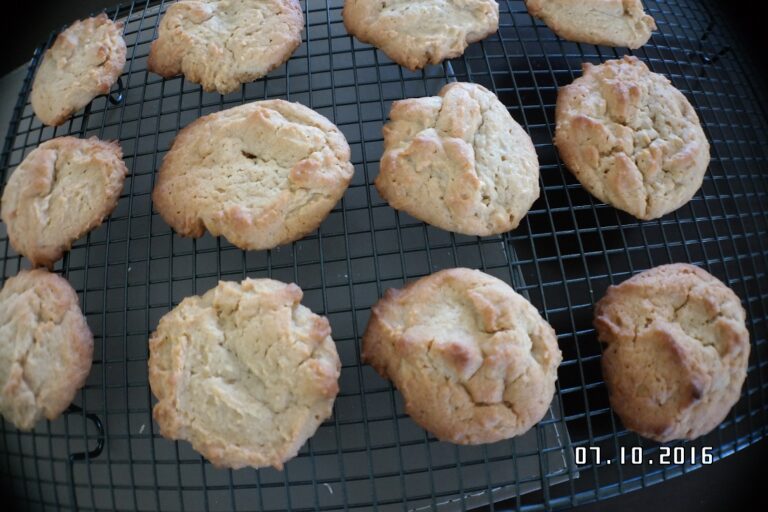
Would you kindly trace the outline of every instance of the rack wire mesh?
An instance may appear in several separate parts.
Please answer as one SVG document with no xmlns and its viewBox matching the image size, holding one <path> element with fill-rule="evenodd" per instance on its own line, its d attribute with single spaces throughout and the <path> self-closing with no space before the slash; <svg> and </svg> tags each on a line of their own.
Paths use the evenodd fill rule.
<svg viewBox="0 0 768 512">
<path fill-rule="evenodd" d="M 593 199 L 564 168 L 552 144 L 556 91 L 579 75 L 581 63 L 615 58 L 626 51 L 564 42 L 527 14 L 522 1 L 500 1 L 500 31 L 449 63 L 420 72 L 405 71 L 373 48 L 350 38 L 341 22 L 342 0 L 302 1 L 307 22 L 304 42 L 288 63 L 266 77 L 226 96 L 205 93 L 182 78 L 163 80 L 145 70 L 149 47 L 168 2 L 152 0 L 117 6 L 107 14 L 124 21 L 129 58 L 119 86 L 59 128 L 43 127 L 27 102 L 36 65 L 56 34 L 35 52 L 18 98 L 0 160 L 3 178 L 41 141 L 67 134 L 120 140 L 131 173 L 116 211 L 102 226 L 80 241 L 56 267 L 76 288 L 95 338 L 94 364 L 86 385 L 64 416 L 25 434 L 0 420 L 0 485 L 27 509 L 132 510 L 463 510 L 485 504 L 492 509 L 554 509 L 620 494 L 683 474 L 700 466 L 699 460 L 668 466 L 616 464 L 621 446 L 641 446 L 647 455 L 658 453 L 659 446 L 628 432 L 610 410 L 599 367 L 600 348 L 591 325 L 592 306 L 608 286 L 654 265 L 680 261 L 699 264 L 735 289 L 747 309 L 753 346 L 743 397 L 718 430 L 686 446 L 713 446 L 715 461 L 760 440 L 766 433 L 766 347 L 768 312 L 768 200 L 766 98 L 753 81 L 754 67 L 735 36 L 714 22 L 711 5 L 699 0 L 645 1 L 659 28 L 650 43 L 634 53 L 684 91 L 700 115 L 712 147 L 712 162 L 702 188 L 687 206 L 657 221 L 641 222 Z M 147 339 L 160 317 L 187 295 L 203 293 L 221 279 L 239 280 L 245 276 L 268 276 L 297 283 L 305 290 L 305 305 L 329 317 L 342 361 L 341 389 L 333 415 L 284 470 L 216 470 L 185 443 L 161 439 L 151 418 L 152 399 L 147 380 Z M 564 357 L 551 414 L 526 436 L 490 446 L 460 447 L 440 443 L 410 422 L 398 393 L 360 361 L 359 341 L 372 305 L 387 288 L 454 265 L 479 268 L 510 283 L 529 298 L 555 328 Z M 245 252 L 209 235 L 195 241 L 175 236 L 152 209 L 150 197 L 155 173 L 177 130 L 202 115 L 253 100 L 278 97 L 301 102 L 333 120 L 348 138 L 357 172 L 345 197 L 317 232 L 289 246 L 261 252 Z M 435 93 L 447 80 L 473 81 L 492 89 L 532 137 L 540 158 L 542 195 L 518 229 L 501 236 L 478 238 L 445 233 L 389 208 L 372 186 L 382 148 L 381 128 L 392 100 Z M 1 273 L 3 281 L 29 264 L 10 248 L 4 225 L 0 230 Z M 572 454 L 576 446 L 601 446 L 603 463 L 574 466 Z"/>
</svg>

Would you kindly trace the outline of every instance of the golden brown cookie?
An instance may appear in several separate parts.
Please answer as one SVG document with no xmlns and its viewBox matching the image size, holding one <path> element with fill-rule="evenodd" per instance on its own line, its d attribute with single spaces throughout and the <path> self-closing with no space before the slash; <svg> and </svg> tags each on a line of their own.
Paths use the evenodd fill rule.
<svg viewBox="0 0 768 512">
<path fill-rule="evenodd" d="M 527 9 L 531 15 L 541 19 L 551 30 L 564 39 L 571 41 L 599 45 L 625 47 L 636 49 L 647 43 L 656 27 L 654 19 L 645 13 L 641 0 L 526 0 Z"/>
<path fill-rule="evenodd" d="M 480 85 L 467 83 L 451 83 L 442 88 L 438 96 L 395 101 L 390 112 L 390 120 L 384 127 L 384 151 L 375 185 L 380 194 L 393 207 L 439 228 L 468 235 L 486 236 L 506 232 L 517 227 L 539 195 L 539 167 L 537 155 L 530 138 L 493 93 Z"/>
<path fill-rule="evenodd" d="M 181 0 L 168 8 L 159 25 L 157 38 L 152 44 L 147 64 L 149 70 L 167 78 L 183 74 L 188 81 L 202 84 L 204 90 L 226 94 L 239 88 L 241 84 L 250 82 L 262 77 L 288 60 L 302 41 L 301 34 L 304 27 L 304 17 L 298 0 Z"/>
<path fill-rule="evenodd" d="M 404 397 L 406 412 L 419 424 L 442 440 L 460 444 L 490 443 L 522 434 L 534 426 L 546 414 L 553 397 L 561 355 L 554 331 L 533 306 L 502 281 L 477 270 L 456 268 L 438 272 L 412 283 L 400 290 L 390 289 L 372 309 L 372 315 L 363 338 L 363 358 L 382 376 L 392 380 Z"/>
<path fill-rule="evenodd" d="M 267 279 L 246 279 L 242 283 L 224 282 L 201 296 L 188 297 L 163 317 L 150 340 L 149 381 L 153 394 L 159 399 L 152 413 L 164 438 L 186 440 L 216 466 L 236 468 L 273 466 L 281 470 L 284 462 L 295 456 L 301 447 L 331 413 L 338 386 L 340 363 L 327 319 L 315 314 L 300 304 L 302 292 L 298 286 Z"/>
<path fill-rule="evenodd" d="M 94 137 L 83 139 L 66 136 L 46 141 L 31 152 L 13 172 L 3 193 L 0 215 L 6 224 L 11 245 L 34 264 L 50 267 L 70 249 L 73 242 L 101 224 L 117 205 L 128 170 L 123 161 L 121 147 L 115 142 L 102 141 Z"/>
<path fill-rule="evenodd" d="M 79 298 L 68 282 L 60 276 L 41 269 L 19 271 L 18 275 L 8 279 L 0 292 L 0 415 L 17 426 L 21 430 L 31 430 L 40 419 L 56 419 L 69 406 L 78 390 L 84 385 L 92 364 L 93 338 L 79 305 Z"/>
<path fill-rule="evenodd" d="M 660 266 L 638 274 L 617 286 L 611 286 L 595 307 L 595 325 L 599 339 L 604 343 L 602 367 L 612 406 L 626 427 L 646 437 L 662 442 L 678 439 L 694 439 L 711 431 L 721 423 L 738 400 L 745 380 L 750 349 L 749 334 L 745 325 L 746 314 L 739 299 L 732 290 L 704 270 L 689 264 L 672 264 Z"/>
<path fill-rule="evenodd" d="M 250 250 L 269 249 L 301 238 L 317 228 L 344 194 L 354 173 L 349 147 L 343 134 L 329 120 L 303 105 L 279 100 L 255 102 L 202 117 L 179 132 L 160 169 L 153 195 L 154 204 L 164 220 L 182 236 L 201 237 L 207 228 L 215 237 L 221 235 L 240 248 Z"/>
<path fill-rule="evenodd" d="M 98 16 L 75 22 L 57 37 L 53 45 L 45 53 L 34 80 L 30 99 L 35 114 L 47 125 L 56 126 L 62 124 L 76 112 L 90 103 L 96 96 L 108 93 L 121 74 L 126 61 L 126 45 L 122 36 L 123 22 L 114 22 L 103 13 Z"/>
<path fill-rule="evenodd" d="M 347 31 L 363 42 L 371 44 L 379 48 L 397 63 L 412 70 L 420 69 L 429 64 L 438 64 L 444 60 L 461 56 L 469 44 L 482 40 L 497 30 L 499 22 L 499 10 L 497 0 L 344 0 L 343 19 Z"/>
<path fill-rule="evenodd" d="M 600 200 L 644 220 L 654 219 L 676 210 L 689 202 L 701 185 L 710 160 L 709 145 L 696 113 L 684 95 L 664 76 L 651 72 L 646 65 L 635 57 L 626 56 L 618 60 L 610 60 L 600 65 L 583 64 L 583 76 L 559 90 L 557 99 L 555 143 L 565 164 L 587 190 Z"/>
</svg>

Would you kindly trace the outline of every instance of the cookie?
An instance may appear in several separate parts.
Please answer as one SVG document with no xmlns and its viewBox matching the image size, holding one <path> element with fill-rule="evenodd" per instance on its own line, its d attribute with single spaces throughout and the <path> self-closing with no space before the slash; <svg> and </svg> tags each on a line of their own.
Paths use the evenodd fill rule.
<svg viewBox="0 0 768 512">
<path fill-rule="evenodd" d="M 438 272 L 412 283 L 400 290 L 390 289 L 372 309 L 371 317 L 363 339 L 363 357 L 381 376 L 392 380 L 405 399 L 405 409 L 413 420 L 442 440 L 460 444 L 490 443 L 525 433 L 546 415 L 553 396 L 561 354 L 554 331 L 531 304 L 501 280 L 476 270 L 457 268 Z"/>
<path fill-rule="evenodd" d="M 35 113 L 46 125 L 57 126 L 63 123 L 75 113 L 90 103 L 96 96 L 107 94 L 120 76 L 126 61 L 126 45 L 122 36 L 123 22 L 114 22 L 103 13 L 98 16 L 75 22 L 57 37 L 53 45 L 45 53 L 34 80 L 30 97 L 32 107 Z"/>
<path fill-rule="evenodd" d="M 80 308 L 78 296 L 65 279 L 44 269 L 20 270 L 18 275 L 7 280 L 0 293 L 0 414 L 21 430 L 30 430 L 43 418 L 53 420 L 66 410 L 79 390 L 85 383 L 91 367 L 93 351 L 93 338 Z"/>
<path fill-rule="evenodd" d="M 482 40 L 497 30 L 499 23 L 499 4 L 494 0 L 345 0 L 342 14 L 346 30 L 361 41 L 375 46 L 400 65 L 412 70 L 420 69 L 429 64 L 438 64 L 444 60 L 461 56 L 469 44 Z"/>
<path fill-rule="evenodd" d="M 236 91 L 241 85 L 262 77 L 288 60 L 302 41 L 301 33 L 304 27 L 304 17 L 298 0 L 269 0 L 253 1 L 231 0 L 183 0 L 168 7 L 159 25 L 157 38 L 152 44 L 147 63 L 148 70 L 167 78 L 183 74 L 188 81 L 201 84 L 205 91 L 218 91 L 221 95 Z"/>
<path fill-rule="evenodd" d="M 664 442 L 677 439 L 694 439 L 711 431 L 719 425 L 739 398 L 746 375 L 750 349 L 749 334 L 745 325 L 746 314 L 738 297 L 724 284 L 700 268 L 686 264 L 662 265 L 636 275 L 618 286 L 611 286 L 595 308 L 595 324 L 599 340 L 604 343 L 602 368 L 612 407 L 627 428 L 655 441 Z"/>
<path fill-rule="evenodd" d="M 152 413 L 164 437 L 189 441 L 195 449 L 217 466 L 235 468 L 272 466 L 282 470 L 283 463 L 297 454 L 299 449 L 331 413 L 338 386 L 340 363 L 327 319 L 315 314 L 300 304 L 302 292 L 298 286 L 267 279 L 245 279 L 242 283 L 222 282 L 202 296 L 187 297 L 178 306 L 161 318 L 156 331 L 150 338 L 149 379 L 152 392 L 158 400 Z"/>
<path fill-rule="evenodd" d="M 598 66 L 587 63 L 583 65 L 583 76 L 559 90 L 556 108 L 556 130 L 555 143 L 565 164 L 586 189 L 600 200 L 644 220 L 654 219 L 676 210 L 689 202 L 701 185 L 710 160 L 709 145 L 696 113 L 684 95 L 663 76 L 650 71 L 646 65 L 635 57 L 626 56 L 619 60 L 610 60 Z"/>
<path fill-rule="evenodd" d="M 466 83 L 451 83 L 442 88 L 438 96 L 402 100 L 393 103 L 389 121 L 384 127 L 384 151 L 375 185 L 380 194 L 393 208 L 404 211 L 416 218 L 443 229 L 469 235 L 485 236 L 509 231 L 517 227 L 539 195 L 539 170 L 538 159 L 531 139 L 492 92 L 479 85 Z"/>
<path fill-rule="evenodd" d="M 128 171 L 122 159 L 122 150 L 117 142 L 106 142 L 93 137 L 86 139 L 65 136 L 46 141 L 29 153 L 9 178 L 3 194 L 0 215 L 6 224 L 10 241 L 15 250 L 25 256 L 35 265 L 51 266 L 69 250 L 74 242 L 99 225 L 116 207 Z"/>
<path fill-rule="evenodd" d="M 556 34 L 566 40 L 597 45 L 623 47 L 638 49 L 647 43 L 656 27 L 654 19 L 645 13 L 641 0 L 526 0 L 527 11 L 533 16 L 539 18 Z"/>
<path fill-rule="evenodd" d="M 247 250 L 269 249 L 301 238 L 318 227 L 344 193 L 354 173 L 354 168 L 350 162 L 350 149 L 342 133 L 327 119 L 301 104 L 277 100 L 268 100 L 248 104 L 205 116 L 183 129 L 177 136 L 160 169 L 153 195 L 156 208 L 169 225 L 182 236 L 201 237 L 206 229 L 216 236 L 223 235 L 234 245 Z"/>
</svg>

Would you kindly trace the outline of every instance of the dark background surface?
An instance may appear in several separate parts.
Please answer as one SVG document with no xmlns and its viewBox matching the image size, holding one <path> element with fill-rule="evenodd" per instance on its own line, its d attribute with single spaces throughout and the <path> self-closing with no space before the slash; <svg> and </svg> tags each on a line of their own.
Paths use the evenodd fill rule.
<svg viewBox="0 0 768 512">
<path fill-rule="evenodd" d="M 726 510 L 768 510 L 768 493 L 764 488 L 764 464 L 768 459 L 768 441 L 764 440 L 759 443 L 712 465 L 689 474 L 646 489 L 601 502 L 578 507 L 577 511 L 626 512 L 656 510 L 715 512 Z M 3 3 L 3 12 L 0 16 L 0 43 L 4 53 L 0 62 L 0 77 L 27 62 L 35 49 L 53 30 L 103 8 L 115 5 L 116 0 L 47 0 L 25 1 L 12 0 Z M 732 24 L 748 44 L 755 63 L 765 62 L 764 54 L 768 53 L 768 38 L 764 25 L 768 8 L 763 2 L 740 3 L 738 9 L 727 8 L 735 3 L 720 1 L 726 13 L 720 23 Z M 757 65 L 763 72 L 763 85 L 768 84 L 768 69 L 763 65 Z M 0 508 L 15 508 L 6 502 Z M 2 126 L 0 131 L 4 133 L 7 127 Z"/>
</svg>

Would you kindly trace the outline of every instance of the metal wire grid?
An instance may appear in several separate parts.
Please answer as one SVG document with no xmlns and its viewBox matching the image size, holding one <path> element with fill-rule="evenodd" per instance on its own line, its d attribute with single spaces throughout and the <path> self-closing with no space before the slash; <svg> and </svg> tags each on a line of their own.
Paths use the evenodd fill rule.
<svg viewBox="0 0 768 512">
<path fill-rule="evenodd" d="M 498 488 L 510 490 L 516 497 L 489 508 L 547 509 L 600 499 L 658 482 L 698 467 L 698 463 L 665 467 L 617 465 L 618 447 L 642 445 L 649 455 L 659 447 L 626 431 L 610 411 L 599 368 L 600 349 L 591 326 L 592 306 L 608 286 L 650 266 L 676 261 L 695 262 L 728 283 L 745 302 L 753 345 L 744 397 L 719 429 L 689 446 L 713 446 L 716 460 L 763 438 L 766 427 L 766 362 L 768 192 L 765 100 L 750 81 L 751 68 L 732 36 L 714 25 L 707 5 L 691 0 L 644 3 L 660 27 L 649 44 L 635 53 L 653 69 L 666 75 L 692 100 L 712 144 L 712 162 L 703 187 L 690 204 L 658 221 L 640 222 L 592 199 L 562 166 L 552 145 L 556 88 L 574 80 L 583 61 L 600 62 L 623 52 L 561 41 L 527 15 L 522 1 L 500 1 L 501 30 L 447 66 L 413 74 L 391 63 L 383 54 L 348 37 L 340 20 L 341 0 L 308 0 L 306 40 L 286 66 L 228 96 L 208 94 L 180 78 L 166 81 L 145 71 L 146 57 L 165 2 L 137 1 L 108 12 L 116 19 L 126 19 L 125 36 L 130 49 L 121 98 L 100 98 L 58 130 L 39 125 L 27 101 L 35 66 L 55 35 L 34 55 L 16 107 L 0 161 L 3 177 L 42 141 L 64 134 L 119 139 L 131 174 L 117 209 L 107 222 L 78 243 L 57 267 L 77 290 L 96 341 L 93 369 L 86 385 L 65 418 L 40 424 L 29 434 L 0 421 L 0 481 L 25 508 L 100 510 L 282 510 L 469 508 L 477 496 L 499 498 Z M 185 296 L 206 291 L 220 279 L 240 279 L 245 276 L 267 276 L 298 283 L 305 291 L 305 305 L 329 317 L 343 364 L 340 393 L 333 416 L 285 470 L 215 470 L 188 446 L 160 439 L 151 420 L 151 396 L 146 377 L 147 339 L 159 318 Z M 532 449 L 517 440 L 480 447 L 447 447 L 410 423 L 397 393 L 359 361 L 358 343 L 372 306 L 385 289 L 445 267 L 478 267 L 511 283 L 542 311 L 558 333 L 564 356 L 553 414 L 532 431 Z M 268 96 L 303 102 L 336 122 L 349 140 L 357 173 L 344 199 L 316 233 L 292 245 L 265 252 L 242 252 L 221 239 L 186 240 L 175 236 L 150 207 L 154 173 L 179 128 L 207 113 Z M 382 144 L 380 130 L 392 100 L 428 94 L 451 76 L 491 87 L 533 138 L 540 158 L 542 195 L 517 231 L 483 239 L 449 234 L 392 211 L 372 188 Z M 570 460 L 572 446 L 601 446 L 613 463 L 551 469 L 558 458 Z M 3 281 L 28 264 L 10 248 L 4 226 L 0 232 Z M 546 429 L 565 424 L 571 437 L 552 443 Z"/>
</svg>

